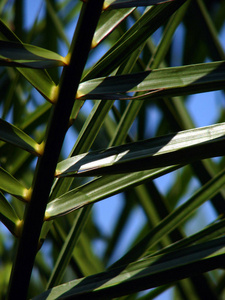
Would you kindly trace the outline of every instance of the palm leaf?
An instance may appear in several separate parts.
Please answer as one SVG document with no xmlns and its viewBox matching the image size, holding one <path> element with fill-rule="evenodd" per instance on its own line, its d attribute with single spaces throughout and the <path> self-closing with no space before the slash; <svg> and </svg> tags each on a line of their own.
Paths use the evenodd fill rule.
<svg viewBox="0 0 225 300">
<path fill-rule="evenodd" d="M 21 234 L 20 232 L 21 226 L 21 222 L 15 211 L 8 201 L 5 198 L 1 192 L 0 195 L 0 219 L 3 224 L 15 235 L 17 236 Z"/>
<path fill-rule="evenodd" d="M 0 139 L 4 141 L 12 144 L 37 155 L 41 155 L 41 146 L 37 143 L 31 138 L 18 128 L 7 122 L 3 120 L 0 120 Z"/>
<path fill-rule="evenodd" d="M 222 147 L 224 132 L 224 124 L 219 124 L 177 133 L 140 142 L 133 143 L 122 146 L 116 147 L 102 151 L 82 154 L 68 159 L 59 163 L 56 172 L 56 176 L 60 177 L 65 176 L 81 175 L 92 176 L 100 175 L 109 173 L 125 173 L 156 168 L 168 165 L 184 164 L 185 162 L 189 163 L 199 159 L 201 159 L 223 155 Z"/>
<path fill-rule="evenodd" d="M 27 44 L 23 44 L 15 42 L 0 41 L 0 65 L 5 66 L 24 67 L 35 68 L 39 68 L 41 69 L 61 66 L 65 65 L 65 59 L 59 55 L 53 52 L 37 47 Z"/>
<path fill-rule="evenodd" d="M 2 168 L 0 168 L 0 189 L 1 189 L 10 194 L 17 197 L 23 201 L 29 201 L 30 199 L 30 191 L 23 186 L 20 182 L 5 170 Z"/>
<path fill-rule="evenodd" d="M 104 4 L 104 9 L 109 9 L 122 8 L 140 6 L 148 6 L 152 5 L 161 4 L 165 2 L 169 2 L 174 0 L 145 0 L 141 1 L 131 0 L 106 0 Z"/>
<path fill-rule="evenodd" d="M 45 98 L 51 102 L 54 100 L 54 91 L 55 85 L 53 81 L 45 70 L 37 70 L 18 68 L 19 72 L 42 94 Z M 13 42 L 17 43 L 21 43 L 21 42 L 15 34 L 7 27 L 5 23 L 0 20 L 0 37 L 5 41 Z"/>
<path fill-rule="evenodd" d="M 60 286 L 46 292 L 41 295 L 34 298 L 35 300 L 44 299 L 48 296 L 49 299 L 54 299 L 60 297 L 67 299 L 74 297 L 78 299 L 83 299 L 90 296 L 94 299 L 98 299 L 104 295 L 104 297 L 117 297 L 125 295 L 127 291 L 131 292 L 136 292 L 144 289 L 156 287 L 160 284 L 166 284 L 175 281 L 182 276 L 183 278 L 206 271 L 212 270 L 212 262 L 216 268 L 220 266 L 220 262 L 224 257 L 224 238 L 201 244 L 202 245 L 195 246 L 159 257 L 153 258 L 146 258 L 130 265 L 125 268 L 124 266 L 113 269 L 107 272 L 101 273 L 85 279 L 80 279 Z M 168 269 L 168 265 L 173 267 Z M 113 288 L 114 285 L 118 288 Z"/>
<path fill-rule="evenodd" d="M 97 99 L 101 98 L 106 99 L 143 99 L 145 98 L 152 99 L 161 97 L 165 95 L 170 96 L 184 95 L 188 94 L 205 92 L 218 89 L 222 89 L 224 84 L 224 61 L 220 62 L 208 63 L 194 65 L 154 70 L 141 73 L 125 75 L 105 77 L 88 81 L 80 84 L 78 91 L 77 98 L 86 99 Z M 124 93 L 129 93 L 131 92 L 140 92 L 144 93 L 143 95 L 136 97 L 121 95 Z"/>
</svg>

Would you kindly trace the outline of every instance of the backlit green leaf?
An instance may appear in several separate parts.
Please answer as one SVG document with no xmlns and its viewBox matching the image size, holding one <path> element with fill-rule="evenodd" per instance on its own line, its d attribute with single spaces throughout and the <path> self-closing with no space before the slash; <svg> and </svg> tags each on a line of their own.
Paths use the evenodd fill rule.
<svg viewBox="0 0 225 300">
<path fill-rule="evenodd" d="M 45 70 L 39 69 L 41 70 L 35 69 L 21 68 L 17 68 L 18 71 L 36 88 L 48 101 L 53 102 L 54 102 L 55 98 L 54 99 L 54 94 L 56 86 L 55 84 L 49 75 Z M 19 39 L 7 25 L 1 20 L 0 21 L 0 39 L 4 41 L 14 42 L 22 44 L 22 43 Z"/>
<path fill-rule="evenodd" d="M 39 68 L 41 69 L 61 66 L 65 65 L 65 59 L 59 55 L 51 51 L 38 47 L 32 45 L 15 42 L 1 41 L 0 39 L 0 65 L 5 66 L 23 67 L 34 68 Z"/>
<path fill-rule="evenodd" d="M 168 235 L 171 231 L 175 229 L 191 216 L 196 210 L 199 207 L 208 200 L 219 192 L 221 188 L 225 186 L 225 170 L 223 170 L 209 181 L 191 196 L 191 197 L 163 219 L 134 246 L 121 258 L 110 267 L 113 268 L 121 264 L 123 265 L 136 260 L 143 256 L 151 250 L 161 241 L 164 236 Z"/>
<path fill-rule="evenodd" d="M 133 7 L 140 6 L 147 6 L 159 4 L 165 3 L 166 2 L 170 2 L 174 0 L 106 0 L 104 4 L 104 9 L 108 9 L 123 8 Z"/>
<path fill-rule="evenodd" d="M 163 25 L 170 16 L 186 2 L 186 0 L 179 0 L 152 7 L 142 15 L 128 31 L 123 35 L 121 37 L 107 52 L 85 76 L 84 80 L 92 79 L 94 77 L 98 77 L 108 75 L 118 67 L 119 67 L 122 62 L 126 61 L 134 51 L 148 39 L 152 33 L 156 31 L 159 27 Z"/>
<path fill-rule="evenodd" d="M 117 297 L 125 295 L 128 293 L 133 293 L 145 289 L 151 288 L 178 280 L 180 277 L 185 278 L 191 276 L 195 276 L 203 271 L 205 272 L 221 266 L 220 265 L 225 256 L 224 252 L 225 246 L 225 238 L 221 238 L 216 240 L 205 243 L 199 245 L 176 251 L 167 255 L 162 255 L 158 257 L 146 257 L 127 266 L 123 266 L 101 273 L 91 276 L 66 283 L 45 292 L 34 298 L 36 300 L 47 299 L 51 300 L 59 298 L 68 299 L 74 298 L 79 299 L 89 298 L 96 299 L 95 297 L 104 295 L 105 298 L 110 297 Z"/>
<path fill-rule="evenodd" d="M 134 74 L 114 76 L 99 78 L 91 80 L 81 83 L 78 90 L 77 97 L 83 99 L 141 99 L 145 98 L 152 99 L 161 97 L 165 95 L 173 96 L 205 92 L 217 89 L 223 89 L 225 82 L 225 61 L 217 62 L 200 64 L 178 67 L 174 67 L 163 69 L 158 69 Z M 128 92 L 141 92 L 145 94 L 137 97 L 126 96 Z"/>
<path fill-rule="evenodd" d="M 45 220 L 49 220 L 57 217 L 61 215 L 67 214 L 86 205 L 96 202 L 111 196 L 120 192 L 124 191 L 129 188 L 140 184 L 146 182 L 151 179 L 153 179 L 173 171 L 180 167 L 178 166 L 174 166 L 148 171 L 136 172 L 128 174 L 122 175 L 114 175 L 104 176 L 96 179 L 86 184 L 68 192 L 48 203 L 45 215 Z"/>
<path fill-rule="evenodd" d="M 5 170 L 4 169 L 0 167 L 0 188 L 1 190 L 10 194 L 22 200 L 23 201 L 29 201 L 30 194 L 29 190 L 24 187 L 21 183 Z"/>
<path fill-rule="evenodd" d="M 0 140 L 10 143 L 14 145 L 32 153 L 36 155 L 40 155 L 41 153 L 41 149 L 42 147 L 37 143 L 34 140 L 21 130 L 15 126 L 1 119 L 0 120 Z"/>
<path fill-rule="evenodd" d="M 125 9 L 109 11 L 104 12 L 101 16 L 96 30 L 93 38 L 92 47 L 96 46 L 106 37 L 128 16 L 133 12 L 135 8 L 130 8 L 132 9 Z"/>
<path fill-rule="evenodd" d="M 1 192 L 0 193 L 0 221 L 15 235 L 17 235 L 17 227 L 20 221 L 20 220 L 15 211 L 8 201 L 5 198 Z"/>
<path fill-rule="evenodd" d="M 57 167 L 56 176 L 60 177 L 67 176 L 94 176 L 106 174 L 132 172 L 179 164 L 186 164 L 194 161 L 198 159 L 220 156 L 224 155 L 223 149 L 225 142 L 225 123 L 218 124 L 189 130 L 147 140 L 110 148 L 106 150 L 82 154 L 67 159 L 59 163 Z"/>
</svg>

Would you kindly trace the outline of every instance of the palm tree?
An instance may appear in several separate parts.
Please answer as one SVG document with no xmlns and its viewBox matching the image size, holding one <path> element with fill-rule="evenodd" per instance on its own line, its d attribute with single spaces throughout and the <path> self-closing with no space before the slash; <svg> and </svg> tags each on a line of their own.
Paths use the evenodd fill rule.
<svg viewBox="0 0 225 300">
<path fill-rule="evenodd" d="M 218 108 L 215 120 L 202 127 L 194 124 L 193 116 L 188 109 L 192 95 L 206 93 L 204 101 L 197 99 L 200 116 L 213 94 L 208 92 L 220 90 L 219 98 L 224 99 L 225 67 L 224 53 L 220 38 L 224 23 L 225 1 L 181 0 L 116 0 L 62 1 L 51 0 L 41 3 L 29 25 L 24 10 L 31 1 L 2 1 L 0 27 L 1 96 L 0 145 L 0 219 L 2 223 L 1 240 L 1 297 L 11 299 L 114 299 L 152 299 L 168 290 L 175 299 L 222 299 L 224 295 L 224 245 L 225 180 L 224 161 L 225 128 L 223 108 Z M 109 233 L 97 220 L 96 209 L 107 203 L 109 213 L 114 209 L 113 222 L 108 222 L 109 215 L 104 211 L 106 223 L 110 228 Z M 71 43 L 68 31 L 75 27 Z M 202 214 L 203 208 L 206 215 L 211 213 L 210 219 Z M 138 221 L 135 229 L 131 225 L 133 221 Z M 177 28 L 181 34 L 181 38 L 177 39 Z M 101 243 L 101 248 L 96 247 L 96 241 Z M 127 242 L 126 234 L 132 234 Z M 141 211 L 141 220 L 136 216 Z M 115 198 L 119 205 L 114 207 Z"/>
</svg>

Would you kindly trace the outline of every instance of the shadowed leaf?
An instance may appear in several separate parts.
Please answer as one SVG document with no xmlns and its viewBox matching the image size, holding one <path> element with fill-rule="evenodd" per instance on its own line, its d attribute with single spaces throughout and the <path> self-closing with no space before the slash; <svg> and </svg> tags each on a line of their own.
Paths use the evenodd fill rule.
<svg viewBox="0 0 225 300">
<path fill-rule="evenodd" d="M 135 8 L 130 8 L 132 9 L 125 9 L 109 11 L 104 12 L 101 16 L 96 30 L 93 39 L 92 43 L 92 47 L 96 47 L 99 43 L 111 33 L 123 20 L 133 12 Z"/>
<path fill-rule="evenodd" d="M 53 102 L 54 102 L 54 91 L 56 86 L 55 84 L 49 75 L 46 71 L 46 70 L 39 69 L 41 70 L 36 69 L 18 68 L 16 69 L 36 88 L 48 101 Z M 0 21 L 0 38 L 5 41 L 13 42 L 22 44 L 22 43 L 19 39 L 1 19 Z"/>
<path fill-rule="evenodd" d="M 41 69 L 61 66 L 65 65 L 65 59 L 59 55 L 51 51 L 38 47 L 32 45 L 15 42 L 0 41 L 0 65 L 5 66 L 24 67 Z"/>
<path fill-rule="evenodd" d="M 27 189 L 16 179 L 10 174 L 7 171 L 0 167 L 0 189 L 18 198 L 23 201 L 28 201 L 29 197 L 29 193 Z"/>
<path fill-rule="evenodd" d="M 132 172 L 162 167 L 166 165 L 186 164 L 194 161 L 198 159 L 220 156 L 224 155 L 223 149 L 225 142 L 225 123 L 218 124 L 189 130 L 151 139 L 110 148 L 106 150 L 82 154 L 67 159 L 57 164 L 56 176 L 60 177 L 67 176 L 94 176 L 106 174 Z"/>
<path fill-rule="evenodd" d="M 17 235 L 16 231 L 17 227 L 17 223 L 18 224 L 20 220 L 15 211 L 10 204 L 5 198 L 1 192 L 0 193 L 0 219 L 3 224 L 15 235 Z"/>
<path fill-rule="evenodd" d="M 123 191 L 131 187 L 141 184 L 158 177 L 173 171 L 180 167 L 178 166 L 174 166 L 170 167 L 148 171 L 136 172 L 128 174 L 122 175 L 114 175 L 104 176 L 96 179 L 86 184 L 68 192 L 50 202 L 47 206 L 45 217 L 45 220 L 49 220 L 56 217 L 69 213 L 84 206 L 101 200 Z"/>
<path fill-rule="evenodd" d="M 151 288 L 191 276 L 195 276 L 201 272 L 205 272 L 220 267 L 221 263 L 225 256 L 224 252 L 225 238 L 216 240 L 173 252 L 169 254 L 156 257 L 146 257 L 127 266 L 123 266 L 101 273 L 91 276 L 66 283 L 45 292 L 34 298 L 34 300 L 48 299 L 51 300 L 55 299 L 59 297 L 65 299 L 71 299 L 71 297 L 76 297 L 76 299 L 84 299 L 90 297 L 93 299 L 100 299 L 101 296 L 108 297 L 117 297 L 125 295 L 128 293 L 133 293 L 145 289 Z"/>
<path fill-rule="evenodd" d="M 0 140 L 10 143 L 14 145 L 32 153 L 36 155 L 40 155 L 41 153 L 41 146 L 37 143 L 34 140 L 21 130 L 15 126 L 1 119 L 0 120 Z"/>
<path fill-rule="evenodd" d="M 205 92 L 224 88 L 225 80 L 225 65 L 224 60 L 220 62 L 217 62 L 200 64 L 178 67 L 173 67 L 164 69 L 160 69 L 133 74 L 106 77 L 94 79 L 80 84 L 77 95 L 77 98 L 86 99 L 144 99 L 152 99 L 161 97 L 165 95 L 174 96 Z M 141 92 L 145 94 L 138 96 L 125 96 L 129 92 Z"/>
<path fill-rule="evenodd" d="M 159 4 L 163 4 L 162 3 L 174 1 L 175 0 L 106 0 L 104 4 L 104 9 L 126 8 L 130 7 L 143 6 L 147 6 Z"/>
</svg>

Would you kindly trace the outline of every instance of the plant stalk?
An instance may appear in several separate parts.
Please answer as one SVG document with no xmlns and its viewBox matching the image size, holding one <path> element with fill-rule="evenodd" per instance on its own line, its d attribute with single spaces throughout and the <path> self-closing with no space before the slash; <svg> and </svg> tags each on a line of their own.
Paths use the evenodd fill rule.
<svg viewBox="0 0 225 300">
<path fill-rule="evenodd" d="M 33 190 L 30 203 L 27 206 L 25 212 L 23 232 L 18 244 L 17 255 L 16 255 L 10 280 L 8 295 L 8 300 L 21 299 L 26 299 L 31 275 L 35 258 L 38 248 L 39 238 L 43 222 L 44 215 L 54 177 L 55 170 L 66 132 L 68 128 L 68 124 L 78 86 L 83 72 L 91 45 L 92 40 L 102 8 L 103 0 L 96 1 L 90 0 L 83 3 L 82 9 L 74 35 L 71 47 L 69 53 L 71 57 L 68 66 L 64 67 L 60 82 L 57 102 L 52 112 L 45 139 L 45 147 L 43 155 L 39 160 L 35 172 L 33 183 Z"/>
</svg>

